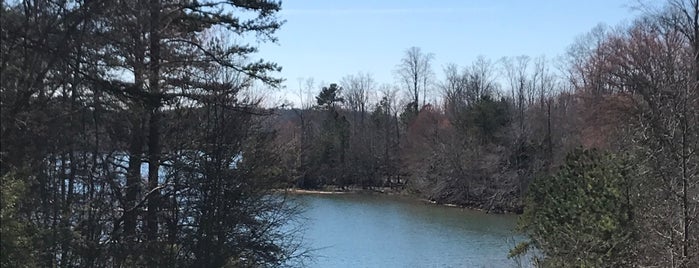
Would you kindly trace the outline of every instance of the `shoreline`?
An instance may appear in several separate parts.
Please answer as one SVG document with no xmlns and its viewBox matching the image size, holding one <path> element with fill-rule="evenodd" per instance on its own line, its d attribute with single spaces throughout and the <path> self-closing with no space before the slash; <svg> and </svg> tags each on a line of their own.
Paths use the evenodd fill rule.
<svg viewBox="0 0 699 268">
<path fill-rule="evenodd" d="M 341 191 L 320 190 L 313 190 L 297 189 L 294 188 L 290 189 L 282 189 L 277 191 L 288 193 L 291 194 L 314 194 L 327 195 L 346 194 L 350 194 L 355 193 L 357 192 Z"/>
<path fill-rule="evenodd" d="M 326 195 L 349 194 L 384 194 L 391 195 L 402 194 L 400 191 L 386 187 L 379 188 L 373 189 L 369 189 L 355 188 L 351 187 L 346 189 L 329 188 L 314 190 L 295 188 L 290 188 L 278 189 L 274 191 L 289 193 L 290 194 L 315 194 Z"/>
<path fill-rule="evenodd" d="M 503 211 L 488 209 L 477 206 L 465 206 L 452 203 L 442 203 L 413 194 L 408 193 L 403 190 L 397 190 L 386 187 L 375 189 L 358 189 L 354 188 L 342 189 L 327 189 L 311 190 L 295 188 L 289 188 L 274 190 L 276 191 L 296 195 L 335 195 L 358 194 L 397 195 L 425 203 L 426 204 L 452 208 L 465 209 L 484 212 L 485 214 L 521 215 L 515 211 L 507 210 L 501 210 Z"/>
</svg>

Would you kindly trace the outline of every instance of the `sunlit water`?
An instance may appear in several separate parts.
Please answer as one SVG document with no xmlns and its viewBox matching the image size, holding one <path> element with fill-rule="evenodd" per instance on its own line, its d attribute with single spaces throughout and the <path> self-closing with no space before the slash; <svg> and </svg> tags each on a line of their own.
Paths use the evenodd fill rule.
<svg viewBox="0 0 699 268">
<path fill-rule="evenodd" d="M 487 214 L 483 212 L 435 205 L 400 197 L 381 195 L 349 195 L 300 195 L 295 198 L 306 208 L 303 215 L 307 218 L 304 237 L 307 247 L 314 249 L 315 262 L 308 265 L 312 267 L 517 267 L 516 261 L 507 258 L 507 253 L 521 237 L 514 233 L 517 216 Z"/>
</svg>

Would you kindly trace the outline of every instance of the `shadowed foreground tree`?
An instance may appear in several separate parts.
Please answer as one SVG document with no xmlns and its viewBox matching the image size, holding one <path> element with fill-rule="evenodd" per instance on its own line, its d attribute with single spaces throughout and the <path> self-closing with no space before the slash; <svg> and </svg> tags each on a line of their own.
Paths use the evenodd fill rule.
<svg viewBox="0 0 699 268">
<path fill-rule="evenodd" d="M 176 136 L 183 148 L 171 156 L 171 166 L 164 169 L 172 186 L 167 188 L 165 192 L 175 193 L 168 209 L 173 212 L 164 218 L 170 224 L 189 227 L 185 229 L 174 228 L 177 251 L 173 252 L 178 265 L 185 264 L 195 267 L 257 267 L 261 266 L 278 267 L 295 256 L 297 247 L 293 230 L 285 231 L 281 229 L 297 211 L 285 201 L 285 197 L 270 191 L 286 185 L 285 172 L 279 165 L 279 156 L 272 142 L 276 134 L 268 128 L 263 127 L 265 119 L 255 113 L 267 113 L 257 108 L 255 103 L 241 103 L 233 99 L 234 95 L 217 95 L 214 101 L 201 107 L 181 111 L 180 117 L 187 123 L 199 126 Z"/>
<path fill-rule="evenodd" d="M 255 37 L 261 42 L 274 41 L 274 33 L 282 24 L 276 16 L 281 7 L 278 1 L 167 1 L 163 0 L 77 1 L 28 0 L 24 1 L 3 1 L 0 7 L 1 40 L 0 89 L 0 173 L 3 193 L 2 214 L 2 265 L 21 263 L 49 267 L 153 267 L 280 266 L 297 256 L 295 237 L 280 229 L 296 212 L 283 197 L 272 192 L 284 180 L 271 144 L 276 133 L 262 126 L 268 111 L 259 106 L 260 100 L 246 99 L 242 93 L 258 81 L 274 88 L 281 81 L 271 75 L 280 69 L 276 64 L 264 61 L 250 62 L 249 57 L 257 51 L 256 47 L 234 43 L 231 39 Z M 5 237 L 16 237 L 16 242 L 8 241 Z"/>
</svg>

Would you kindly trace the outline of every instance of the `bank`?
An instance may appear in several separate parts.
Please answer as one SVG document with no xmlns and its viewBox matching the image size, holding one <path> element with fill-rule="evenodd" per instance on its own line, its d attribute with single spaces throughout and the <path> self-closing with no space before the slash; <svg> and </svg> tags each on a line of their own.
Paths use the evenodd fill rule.
<svg viewBox="0 0 699 268">
<path fill-rule="evenodd" d="M 329 185 L 316 189 L 306 189 L 291 187 L 293 188 L 280 189 L 275 191 L 291 194 L 327 195 L 362 194 L 398 195 L 431 204 L 441 206 L 483 211 L 486 213 L 503 214 L 521 214 L 523 211 L 523 206 L 520 204 L 513 206 L 505 206 L 495 202 L 495 197 L 488 201 L 484 202 L 471 201 L 453 202 L 446 201 L 442 198 L 438 198 L 427 196 L 419 192 L 412 192 L 404 188 L 390 187 L 358 187 L 354 186 L 342 187 Z"/>
</svg>

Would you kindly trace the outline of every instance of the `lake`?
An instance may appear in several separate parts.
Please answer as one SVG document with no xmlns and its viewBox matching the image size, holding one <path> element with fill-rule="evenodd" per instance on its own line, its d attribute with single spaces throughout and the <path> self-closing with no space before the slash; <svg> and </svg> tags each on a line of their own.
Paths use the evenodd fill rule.
<svg viewBox="0 0 699 268">
<path fill-rule="evenodd" d="M 353 194 L 335 194 L 333 195 L 299 195 L 295 197 L 306 210 L 302 214 L 306 217 L 304 239 L 307 247 L 314 249 L 315 261 L 309 267 L 517 267 L 514 260 L 507 259 L 507 252 L 522 238 L 513 231 L 518 216 L 489 214 L 479 211 L 434 205 L 405 197 L 383 195 Z"/>
</svg>

